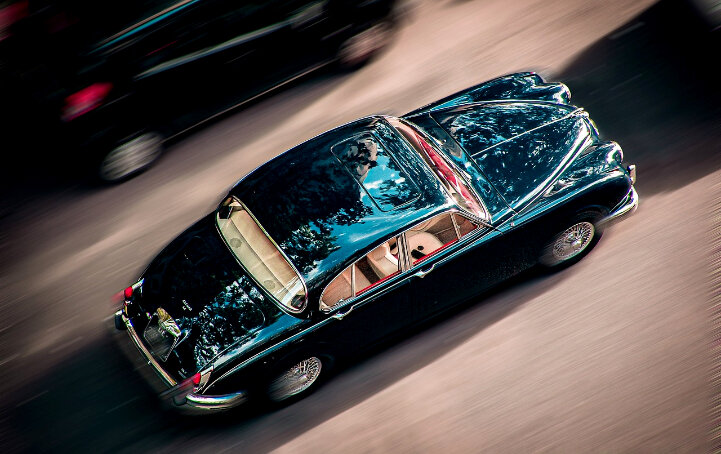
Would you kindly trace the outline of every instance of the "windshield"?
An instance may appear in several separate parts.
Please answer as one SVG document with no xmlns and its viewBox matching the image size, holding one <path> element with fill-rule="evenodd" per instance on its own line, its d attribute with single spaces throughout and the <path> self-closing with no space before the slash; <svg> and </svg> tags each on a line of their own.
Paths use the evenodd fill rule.
<svg viewBox="0 0 721 454">
<path fill-rule="evenodd" d="M 299 312 L 304 309 L 306 302 L 306 290 L 304 282 L 293 266 L 271 238 L 267 234 L 252 215 L 239 200 L 234 197 L 230 197 L 223 202 L 217 213 L 216 220 L 219 232 L 237 260 L 253 278 L 260 285 L 285 308 L 293 312 Z"/>
<path fill-rule="evenodd" d="M 487 212 L 480 201 L 480 199 L 462 177 L 458 171 L 444 158 L 442 154 L 434 149 L 415 128 L 404 122 L 399 119 L 389 118 L 391 124 L 412 146 L 422 157 L 426 163 L 434 172 L 441 181 L 446 190 L 460 207 L 484 219 L 488 219 Z"/>
</svg>

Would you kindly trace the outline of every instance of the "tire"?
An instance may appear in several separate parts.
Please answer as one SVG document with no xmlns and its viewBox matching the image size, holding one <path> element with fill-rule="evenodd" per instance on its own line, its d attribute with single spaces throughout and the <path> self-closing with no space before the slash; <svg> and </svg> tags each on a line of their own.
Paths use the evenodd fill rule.
<svg viewBox="0 0 721 454">
<path fill-rule="evenodd" d="M 116 144 L 102 159 L 98 166 L 97 173 L 99 180 L 106 183 L 118 183 L 138 174 L 150 167 L 159 157 L 163 148 L 163 136 L 156 132 L 151 131 L 138 134 Z"/>
<path fill-rule="evenodd" d="M 587 213 L 578 217 L 561 228 L 544 247 L 538 263 L 548 268 L 559 269 L 569 266 L 578 262 L 593 249 L 600 239 L 602 235 L 602 229 L 598 227 L 597 222 L 600 217 L 598 214 Z"/>
<path fill-rule="evenodd" d="M 387 20 L 378 23 L 354 35 L 343 42 L 337 52 L 337 64 L 343 70 L 353 70 L 359 68 L 367 63 L 390 44 L 394 33 L 394 25 L 392 21 Z"/>
<path fill-rule="evenodd" d="M 319 356 L 309 355 L 302 355 L 300 360 L 288 361 L 286 367 L 282 367 L 277 375 L 269 381 L 266 392 L 267 397 L 271 402 L 279 403 L 300 398 L 312 392 L 318 382 L 323 370 L 324 362 Z"/>
</svg>

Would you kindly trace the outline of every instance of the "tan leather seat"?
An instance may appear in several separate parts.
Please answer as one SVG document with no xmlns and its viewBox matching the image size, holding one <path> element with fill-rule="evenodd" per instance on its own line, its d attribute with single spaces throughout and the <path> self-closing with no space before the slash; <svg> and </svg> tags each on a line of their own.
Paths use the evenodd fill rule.
<svg viewBox="0 0 721 454">
<path fill-rule="evenodd" d="M 340 275 L 330 283 L 323 293 L 321 309 L 326 309 L 335 305 L 341 299 L 347 299 L 351 297 L 351 268 L 349 267 Z"/>
<path fill-rule="evenodd" d="M 351 277 L 351 267 L 348 267 L 345 271 L 330 283 L 322 295 L 322 300 L 321 309 L 327 309 L 337 304 L 341 298 L 347 300 L 352 296 Z M 371 283 L 360 270 L 356 269 L 355 277 L 356 289 L 356 293 L 366 288 L 371 285 Z"/>
<path fill-rule="evenodd" d="M 406 235 L 406 239 L 408 243 L 409 251 L 417 250 L 423 254 L 427 255 L 441 248 L 443 244 L 436 236 L 428 232 L 416 231 L 409 231 Z"/>
<path fill-rule="evenodd" d="M 380 280 L 398 271 L 399 270 L 398 261 L 390 252 L 390 247 L 387 241 L 379 246 L 379 247 L 375 249 L 367 256 L 369 264 Z"/>
</svg>

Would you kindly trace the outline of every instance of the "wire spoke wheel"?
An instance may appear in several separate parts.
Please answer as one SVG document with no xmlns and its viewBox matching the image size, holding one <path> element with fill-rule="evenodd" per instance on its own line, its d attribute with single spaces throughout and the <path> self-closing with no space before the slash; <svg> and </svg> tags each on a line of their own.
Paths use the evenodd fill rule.
<svg viewBox="0 0 721 454">
<path fill-rule="evenodd" d="M 322 364 L 321 360 L 316 357 L 310 357 L 296 364 L 271 382 L 268 389 L 268 395 L 271 400 L 278 402 L 299 394 L 310 388 L 320 375 Z"/>
<path fill-rule="evenodd" d="M 556 239 L 552 247 L 552 253 L 554 258 L 560 262 L 574 258 L 585 250 L 589 245 L 594 237 L 595 229 L 592 223 L 584 221 L 573 225 L 561 233 Z"/>
</svg>

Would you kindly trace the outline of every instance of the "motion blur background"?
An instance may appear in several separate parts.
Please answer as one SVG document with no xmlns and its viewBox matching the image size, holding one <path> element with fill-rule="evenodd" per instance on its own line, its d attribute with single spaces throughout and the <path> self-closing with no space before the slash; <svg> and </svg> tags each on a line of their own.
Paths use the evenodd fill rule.
<svg viewBox="0 0 721 454">
<path fill-rule="evenodd" d="M 388 48 L 356 72 L 323 70 L 221 117 L 171 143 L 155 166 L 128 182 L 113 186 L 96 186 L 68 165 L 49 132 L 25 123 L 24 133 L 46 137 L 41 151 L 29 137 L 2 125 L 2 193 L 0 197 L 0 403 L 0 445 L 11 451 L 81 451 L 408 452 L 525 452 L 529 451 L 704 452 L 719 444 L 712 441 L 712 314 L 711 257 L 718 235 L 718 216 L 712 216 L 721 188 L 721 90 L 718 83 L 719 33 L 682 0 L 473 0 L 410 1 L 400 3 L 402 13 Z M 587 108 L 603 135 L 622 144 L 627 161 L 638 165 L 640 204 L 637 214 L 607 231 L 598 248 L 576 266 L 548 277 L 529 273 L 409 337 L 362 359 L 356 366 L 346 368 L 305 400 L 274 412 L 246 408 L 219 416 L 189 419 L 164 410 L 114 346 L 107 319 L 113 310 L 111 296 L 130 283 L 160 248 L 192 222 L 214 208 L 234 181 L 283 150 L 339 124 L 373 113 L 400 114 L 481 81 L 518 70 L 532 70 L 569 86 L 574 104 Z M 7 97 L 14 88 L 4 85 L 0 93 Z"/>
</svg>

